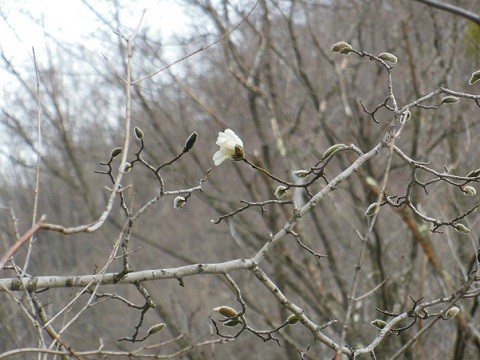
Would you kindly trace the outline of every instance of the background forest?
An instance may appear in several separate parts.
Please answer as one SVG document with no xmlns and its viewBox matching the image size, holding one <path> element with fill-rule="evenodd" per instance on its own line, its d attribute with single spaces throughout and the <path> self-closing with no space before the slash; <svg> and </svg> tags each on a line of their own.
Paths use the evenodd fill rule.
<svg viewBox="0 0 480 360">
<path fill-rule="evenodd" d="M 1 256 L 46 214 L 46 219 L 0 273 L 0 358 L 64 358 L 165 357 L 192 359 L 351 359 L 358 348 L 357 358 L 399 359 L 476 359 L 480 357 L 479 276 L 477 254 L 479 247 L 478 187 L 480 162 L 480 83 L 469 85 L 472 73 L 480 69 L 480 23 L 412 0 L 277 0 L 241 1 L 185 0 L 180 2 L 189 21 L 167 38 L 151 26 L 127 27 L 123 21 L 136 5 L 135 1 L 83 1 L 100 24 L 79 43 L 60 42 L 54 33 L 47 33 L 45 49 L 36 49 L 37 61 L 15 62 L 0 48 L 0 65 L 10 78 L 1 107 L 0 248 Z M 20 286 L 19 277 L 102 275 L 102 271 L 116 275 L 108 285 Z M 230 128 L 242 139 L 245 159 L 213 165 L 218 134 Z M 153 281 L 128 280 L 127 273 L 174 268 Z M 480 16 L 477 0 L 458 0 L 453 4 Z M 250 265 L 227 268 L 198 265 L 222 263 L 241 258 Z M 340 40 L 352 46 L 342 53 L 329 51 Z M 15 18 L 4 13 L 0 20 L 15 29 Z M 399 62 L 378 56 L 382 53 L 394 54 Z M 112 158 L 115 147 L 123 147 L 122 153 Z M 156 17 L 147 10 L 145 18 Z"/>
</svg>

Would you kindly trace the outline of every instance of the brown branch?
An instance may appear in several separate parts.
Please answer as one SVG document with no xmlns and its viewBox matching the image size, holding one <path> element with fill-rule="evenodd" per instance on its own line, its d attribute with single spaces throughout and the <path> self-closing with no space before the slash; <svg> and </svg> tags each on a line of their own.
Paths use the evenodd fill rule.
<svg viewBox="0 0 480 360">
<path fill-rule="evenodd" d="M 38 230 L 42 228 L 43 222 L 44 222 L 46 218 L 45 214 L 44 216 L 42 216 L 38 222 L 19 239 L 9 248 L 0 261 L 0 270 L 2 270 L 3 269 L 5 265 L 15 253 L 19 250 L 21 246 L 31 238 Z"/>
</svg>

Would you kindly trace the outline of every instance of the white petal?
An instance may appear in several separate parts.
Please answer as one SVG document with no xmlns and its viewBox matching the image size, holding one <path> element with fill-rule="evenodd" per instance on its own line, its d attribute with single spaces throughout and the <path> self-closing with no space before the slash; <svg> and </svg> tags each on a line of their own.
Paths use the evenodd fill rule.
<svg viewBox="0 0 480 360">
<path fill-rule="evenodd" d="M 230 139 L 234 141 L 237 146 L 237 144 L 243 147 L 243 143 L 241 139 L 230 129 L 226 129 L 225 132 L 225 133 Z"/>
<path fill-rule="evenodd" d="M 213 157 L 214 162 L 216 166 L 220 165 L 223 161 L 229 158 L 233 155 L 233 153 L 227 149 L 223 148 L 222 148 L 216 152 Z"/>
</svg>

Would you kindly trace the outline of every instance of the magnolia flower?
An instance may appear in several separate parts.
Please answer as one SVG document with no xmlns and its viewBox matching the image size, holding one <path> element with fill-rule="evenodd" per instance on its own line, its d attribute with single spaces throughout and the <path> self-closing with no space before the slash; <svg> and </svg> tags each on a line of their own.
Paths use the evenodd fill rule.
<svg viewBox="0 0 480 360">
<path fill-rule="evenodd" d="M 241 139 L 230 129 L 226 129 L 225 132 L 219 132 L 219 134 L 216 143 L 221 148 L 214 154 L 213 159 L 216 166 L 220 165 L 223 161 L 229 158 L 236 160 L 240 160 L 244 157 L 243 147 L 243 143 Z"/>
</svg>

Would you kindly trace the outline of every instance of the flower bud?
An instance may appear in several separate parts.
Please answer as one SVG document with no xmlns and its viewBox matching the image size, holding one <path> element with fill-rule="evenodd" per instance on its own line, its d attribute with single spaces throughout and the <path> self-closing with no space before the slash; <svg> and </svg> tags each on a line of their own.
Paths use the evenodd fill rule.
<svg viewBox="0 0 480 360">
<path fill-rule="evenodd" d="M 243 323 L 239 320 L 235 320 L 237 319 L 233 320 L 230 320 L 223 323 L 223 326 L 230 327 L 234 327 L 240 324 L 241 324 Z"/>
<path fill-rule="evenodd" d="M 340 42 L 335 43 L 332 47 L 330 51 L 333 52 L 339 52 L 344 49 L 351 49 L 352 47 L 351 45 L 344 41 L 340 41 Z"/>
<path fill-rule="evenodd" d="M 404 123 L 410 120 L 412 115 L 410 111 L 408 110 L 406 111 L 402 114 L 402 120 Z"/>
<path fill-rule="evenodd" d="M 476 189 L 472 186 L 464 186 L 462 189 L 465 195 L 469 196 L 473 196 L 476 195 Z"/>
<path fill-rule="evenodd" d="M 372 320 L 371 325 L 377 328 L 378 329 L 382 330 L 387 324 L 385 321 L 378 319 L 377 319 L 373 321 Z"/>
<path fill-rule="evenodd" d="M 442 104 L 451 104 L 458 103 L 460 99 L 458 97 L 452 96 L 445 96 L 441 101 Z"/>
<path fill-rule="evenodd" d="M 144 135 L 143 131 L 138 127 L 135 127 L 134 129 L 135 137 L 139 140 L 143 139 Z"/>
<path fill-rule="evenodd" d="M 244 159 L 244 151 L 242 146 L 240 145 L 236 145 L 234 154 L 232 158 L 236 161 L 240 161 Z"/>
<path fill-rule="evenodd" d="M 460 233 L 466 234 L 470 233 L 470 229 L 463 224 L 459 223 L 453 225 L 455 229 L 456 230 Z"/>
<path fill-rule="evenodd" d="M 198 133 L 195 131 L 188 137 L 185 143 L 183 151 L 185 153 L 191 150 L 194 146 L 196 142 L 198 137 Z"/>
<path fill-rule="evenodd" d="M 334 145 L 333 145 L 326 150 L 323 156 L 323 158 L 327 158 L 330 155 L 336 150 L 342 148 L 346 146 L 345 144 L 336 144 Z"/>
<path fill-rule="evenodd" d="M 228 306 L 221 306 L 213 309 L 213 311 L 217 312 L 226 317 L 231 318 L 237 316 L 238 314 L 236 310 Z"/>
<path fill-rule="evenodd" d="M 446 318 L 449 319 L 453 318 L 454 317 L 460 312 L 460 308 L 458 306 L 454 306 L 447 310 L 446 314 Z"/>
<path fill-rule="evenodd" d="M 480 174 L 480 169 L 476 169 L 478 170 L 474 170 L 468 173 L 466 177 L 478 177 Z"/>
<path fill-rule="evenodd" d="M 126 173 L 130 172 L 131 168 L 132 168 L 132 164 L 128 162 L 126 162 L 123 169 L 123 172 Z"/>
<path fill-rule="evenodd" d="M 165 323 L 162 323 L 154 325 L 148 330 L 148 335 L 151 335 L 157 333 L 162 330 L 166 327 L 166 325 Z"/>
<path fill-rule="evenodd" d="M 342 49 L 338 52 L 343 55 L 347 55 L 354 50 L 350 47 L 346 47 Z"/>
<path fill-rule="evenodd" d="M 115 148 L 111 151 L 111 155 L 110 155 L 112 159 L 116 157 L 122 153 L 123 149 L 121 147 L 117 147 Z"/>
<path fill-rule="evenodd" d="M 472 85 L 478 81 L 479 79 L 480 81 L 480 70 L 478 70 L 474 72 L 471 76 L 470 81 L 469 79 L 469 84 Z"/>
<path fill-rule="evenodd" d="M 371 204 L 370 204 L 365 212 L 365 216 L 369 217 L 374 215 L 376 213 L 377 209 L 377 203 L 373 203 Z"/>
<path fill-rule="evenodd" d="M 298 317 L 294 314 L 290 315 L 287 319 L 286 322 L 291 325 L 295 324 L 299 321 Z"/>
<path fill-rule="evenodd" d="M 274 194 L 277 199 L 281 199 L 283 197 L 287 194 L 288 188 L 284 186 L 280 185 L 281 186 L 278 186 L 274 193 Z"/>
<path fill-rule="evenodd" d="M 310 172 L 307 170 L 296 170 L 298 171 L 294 171 L 293 174 L 297 177 L 302 178 L 306 178 L 309 174 Z"/>
<path fill-rule="evenodd" d="M 390 53 L 386 52 L 379 54 L 378 57 L 379 58 L 387 62 L 389 62 L 393 64 L 396 64 L 398 60 L 396 56 Z"/>
<path fill-rule="evenodd" d="M 186 199 L 184 197 L 178 196 L 174 199 L 174 208 L 176 209 L 180 209 L 185 205 L 186 201 Z"/>
</svg>

